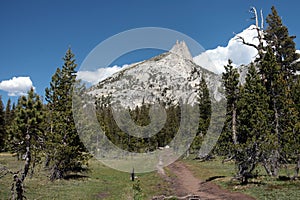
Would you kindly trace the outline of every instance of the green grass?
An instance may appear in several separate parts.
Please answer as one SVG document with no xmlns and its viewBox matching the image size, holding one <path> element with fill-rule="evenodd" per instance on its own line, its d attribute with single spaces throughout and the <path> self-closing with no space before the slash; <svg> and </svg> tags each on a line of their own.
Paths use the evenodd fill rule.
<svg viewBox="0 0 300 200">
<path fill-rule="evenodd" d="M 91 159 L 89 165 L 90 171 L 83 175 L 87 177 L 65 180 L 61 180 L 50 182 L 47 177 L 47 173 L 41 167 L 37 167 L 35 174 L 32 178 L 27 177 L 25 181 L 25 195 L 29 200 L 34 199 L 41 199 L 45 200 L 52 199 L 75 199 L 97 199 L 114 200 L 118 199 L 123 200 L 132 200 L 134 192 L 132 188 L 133 183 L 130 179 L 130 174 L 114 170 L 105 166 L 95 159 Z M 195 176 L 204 181 L 212 177 L 221 176 L 225 176 L 211 181 L 222 187 L 233 191 L 242 192 L 261 200 L 270 199 L 280 200 L 295 199 L 300 199 L 300 181 L 281 181 L 265 176 L 263 169 L 258 168 L 260 176 L 256 179 L 250 180 L 251 184 L 245 185 L 240 185 L 238 181 L 231 180 L 235 173 L 235 169 L 233 161 L 222 164 L 220 158 L 211 161 L 203 162 L 187 159 L 182 161 L 193 171 Z M 160 177 L 156 172 L 151 173 L 141 174 L 136 175 L 140 181 L 140 185 L 144 199 L 150 199 L 154 196 L 163 194 L 167 196 L 172 195 L 169 184 Z M 18 161 L 11 154 L 3 153 L 0 156 L 0 167 L 5 166 L 14 171 L 22 169 L 23 161 Z M 12 175 L 8 174 L 0 179 L 0 199 L 9 199 L 11 194 L 10 190 L 12 182 Z M 166 168 L 166 174 L 172 175 Z M 280 175 L 285 175 L 284 169 Z"/>
<path fill-rule="evenodd" d="M 36 171 L 32 178 L 27 177 L 25 181 L 25 196 L 29 199 L 41 199 L 45 200 L 50 199 L 62 199 L 66 200 L 83 199 L 105 199 L 109 200 L 124 199 L 133 199 L 133 188 L 132 190 L 133 183 L 130 179 L 130 174 L 114 170 L 105 166 L 95 159 L 91 159 L 89 165 L 90 171 L 86 173 L 84 178 L 71 179 L 67 180 L 59 180 L 52 182 L 49 181 L 47 177 L 47 173 L 41 168 Z M 164 194 L 168 187 L 168 183 L 162 180 L 156 173 L 137 174 L 140 181 L 140 185 L 144 199 L 149 199 L 155 195 Z M 16 171 L 22 168 L 23 162 L 15 160 L 17 159 L 10 154 L 1 153 L 0 156 L 0 168 L 4 165 L 11 169 Z M 9 199 L 11 194 L 10 190 L 12 182 L 12 175 L 8 174 L 0 179 L 0 199 Z"/>
<path fill-rule="evenodd" d="M 220 176 L 224 176 L 226 177 L 214 179 L 213 182 L 228 190 L 245 193 L 250 195 L 254 197 L 259 200 L 296 200 L 300 199 L 300 181 L 281 181 L 265 175 L 264 168 L 258 167 L 258 178 L 250 180 L 250 184 L 246 185 L 242 185 L 237 181 L 232 179 L 235 173 L 235 167 L 233 162 L 229 162 L 222 164 L 221 159 L 218 158 L 212 161 L 202 162 L 188 159 L 184 161 L 191 170 L 193 171 L 194 175 L 204 181 L 212 177 Z M 287 170 L 282 170 L 279 175 L 286 175 Z M 290 169 L 289 172 L 293 172 Z M 292 169 L 292 166 L 289 167 Z"/>
</svg>

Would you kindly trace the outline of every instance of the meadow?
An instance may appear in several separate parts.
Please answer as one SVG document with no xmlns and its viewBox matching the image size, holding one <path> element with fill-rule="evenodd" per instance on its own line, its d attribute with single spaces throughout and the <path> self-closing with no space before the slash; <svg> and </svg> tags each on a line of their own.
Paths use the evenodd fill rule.
<svg viewBox="0 0 300 200">
<path fill-rule="evenodd" d="M 137 178 L 136 181 L 132 182 L 129 173 L 121 172 L 107 167 L 95 159 L 90 159 L 89 164 L 89 170 L 83 173 L 71 174 L 65 179 L 57 180 L 53 182 L 48 180 L 47 173 L 41 166 L 37 166 L 32 177 L 28 176 L 24 182 L 26 199 L 44 199 L 42 200 L 59 199 L 69 200 L 78 199 L 98 199 L 113 200 L 120 199 L 124 200 L 141 199 L 150 199 L 154 196 L 160 195 L 164 195 L 168 196 L 174 193 L 170 182 L 155 172 L 140 174 L 136 174 Z M 254 197 L 259 200 L 272 199 L 277 200 L 300 199 L 300 180 L 285 180 L 275 179 L 264 174 L 263 168 L 258 167 L 258 176 L 250 180 L 248 185 L 243 185 L 238 181 L 233 179 L 235 172 L 235 166 L 233 162 L 222 163 L 220 157 L 210 161 L 202 162 L 189 158 L 180 160 L 192 171 L 193 175 L 203 181 L 210 181 L 227 190 L 244 193 Z M 17 171 L 22 168 L 24 161 L 19 161 L 9 153 L 0 153 L 0 168 L 6 167 L 13 171 Z M 8 174 L 4 175 L 2 170 L 0 177 L 0 199 L 10 199 L 11 195 L 11 186 L 13 182 L 13 174 Z M 280 172 L 280 178 L 284 177 L 286 173 L 292 173 L 292 166 L 286 166 L 288 167 Z M 167 176 L 174 178 L 174 174 L 166 167 Z M 138 192 L 134 185 L 141 189 Z"/>
</svg>

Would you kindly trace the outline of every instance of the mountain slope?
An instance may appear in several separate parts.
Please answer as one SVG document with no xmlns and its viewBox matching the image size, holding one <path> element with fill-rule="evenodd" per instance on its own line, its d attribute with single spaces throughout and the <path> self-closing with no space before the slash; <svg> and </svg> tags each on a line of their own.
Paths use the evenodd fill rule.
<svg viewBox="0 0 300 200">
<path fill-rule="evenodd" d="M 198 85 L 202 76 L 204 75 L 211 93 L 212 99 L 219 100 L 223 95 L 219 92 L 221 87 L 221 77 L 218 75 L 205 69 L 194 63 L 191 55 L 186 44 L 183 42 L 176 42 L 173 48 L 168 52 L 159 55 L 148 60 L 133 64 L 107 78 L 91 88 L 88 93 L 99 98 L 102 96 L 110 96 L 113 103 L 119 102 L 123 106 L 128 107 L 134 107 L 137 105 L 141 105 L 143 101 L 146 103 L 151 103 L 155 101 L 162 101 L 168 104 L 175 104 L 179 103 L 180 99 L 191 104 L 195 103 L 197 94 Z"/>
</svg>

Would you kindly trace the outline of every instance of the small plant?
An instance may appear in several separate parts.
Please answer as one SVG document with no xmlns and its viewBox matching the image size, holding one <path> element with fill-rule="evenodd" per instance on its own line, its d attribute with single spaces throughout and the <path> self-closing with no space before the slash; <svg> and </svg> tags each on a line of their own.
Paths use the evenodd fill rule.
<svg viewBox="0 0 300 200">
<path fill-rule="evenodd" d="M 136 200 L 143 200 L 143 195 L 142 190 L 140 185 L 140 181 L 138 179 L 133 185 L 133 199 Z"/>
</svg>

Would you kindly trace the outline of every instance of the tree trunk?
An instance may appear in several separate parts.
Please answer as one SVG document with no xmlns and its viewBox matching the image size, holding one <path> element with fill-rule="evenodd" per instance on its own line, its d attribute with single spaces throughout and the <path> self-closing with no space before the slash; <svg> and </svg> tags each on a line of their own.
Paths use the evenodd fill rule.
<svg viewBox="0 0 300 200">
<path fill-rule="evenodd" d="M 23 171 L 21 175 L 21 178 L 18 177 L 18 173 L 20 172 L 15 173 L 13 177 L 14 181 L 14 182 L 12 185 L 11 191 L 12 193 L 12 199 L 15 200 L 23 200 L 24 198 L 23 191 L 23 183 L 29 171 L 31 162 L 30 141 L 30 136 L 27 130 L 27 133 L 25 137 L 26 141 L 26 148 L 25 159 L 25 163 Z M 16 193 L 16 197 L 15 195 Z"/>
<path fill-rule="evenodd" d="M 22 182 L 24 181 L 28 173 L 31 161 L 31 154 L 29 149 L 31 148 L 27 147 L 26 148 L 27 150 L 25 156 L 25 161 L 24 170 L 23 170 L 21 178 Z"/>
<path fill-rule="evenodd" d="M 30 143 L 30 136 L 27 132 L 26 139 L 26 144 L 27 142 L 25 157 L 25 164 L 24 169 L 22 173 L 21 179 L 22 183 L 25 179 L 28 173 L 30 167 L 31 161 Z"/>
<path fill-rule="evenodd" d="M 263 164 L 263 166 L 267 174 L 270 176 L 272 175 L 271 171 L 269 167 L 266 159 L 264 159 Z"/>
<path fill-rule="evenodd" d="M 50 163 L 50 157 L 48 153 L 47 153 L 44 165 L 45 168 L 48 168 Z"/>
<path fill-rule="evenodd" d="M 22 200 L 24 199 L 23 190 L 24 192 L 23 187 L 22 180 L 18 178 L 18 175 L 16 174 L 14 174 L 13 179 L 14 179 L 14 183 L 13 183 L 11 188 L 12 196 L 12 200 Z M 16 193 L 16 197 L 15 195 Z"/>
<path fill-rule="evenodd" d="M 233 110 L 232 113 L 232 136 L 234 145 L 238 144 L 237 143 L 236 128 L 236 106 L 234 102 L 232 105 Z"/>
<path fill-rule="evenodd" d="M 272 154 L 270 159 L 271 167 L 271 172 L 272 176 L 276 177 L 278 175 L 279 167 L 279 162 L 278 164 L 279 157 L 279 153 L 277 149 L 276 149 L 272 151 Z"/>
<path fill-rule="evenodd" d="M 276 101 L 274 98 L 273 103 L 274 114 L 275 126 L 275 130 L 276 140 L 274 144 L 275 144 L 275 148 L 273 151 L 272 149 L 270 161 L 271 163 L 271 170 L 272 176 L 277 176 L 278 174 L 279 162 L 278 164 L 279 156 L 279 150 L 278 150 L 280 134 L 279 131 L 279 119 L 278 110 L 276 106 Z"/>
<path fill-rule="evenodd" d="M 298 178 L 299 174 L 300 166 L 300 154 L 298 154 L 298 157 L 297 162 L 295 168 L 295 174 L 293 178 L 294 179 Z"/>
<path fill-rule="evenodd" d="M 50 180 L 53 181 L 58 179 L 62 179 L 63 177 L 63 173 L 57 166 L 59 165 L 55 165 L 53 169 L 52 168 L 52 172 L 50 176 Z"/>
</svg>

